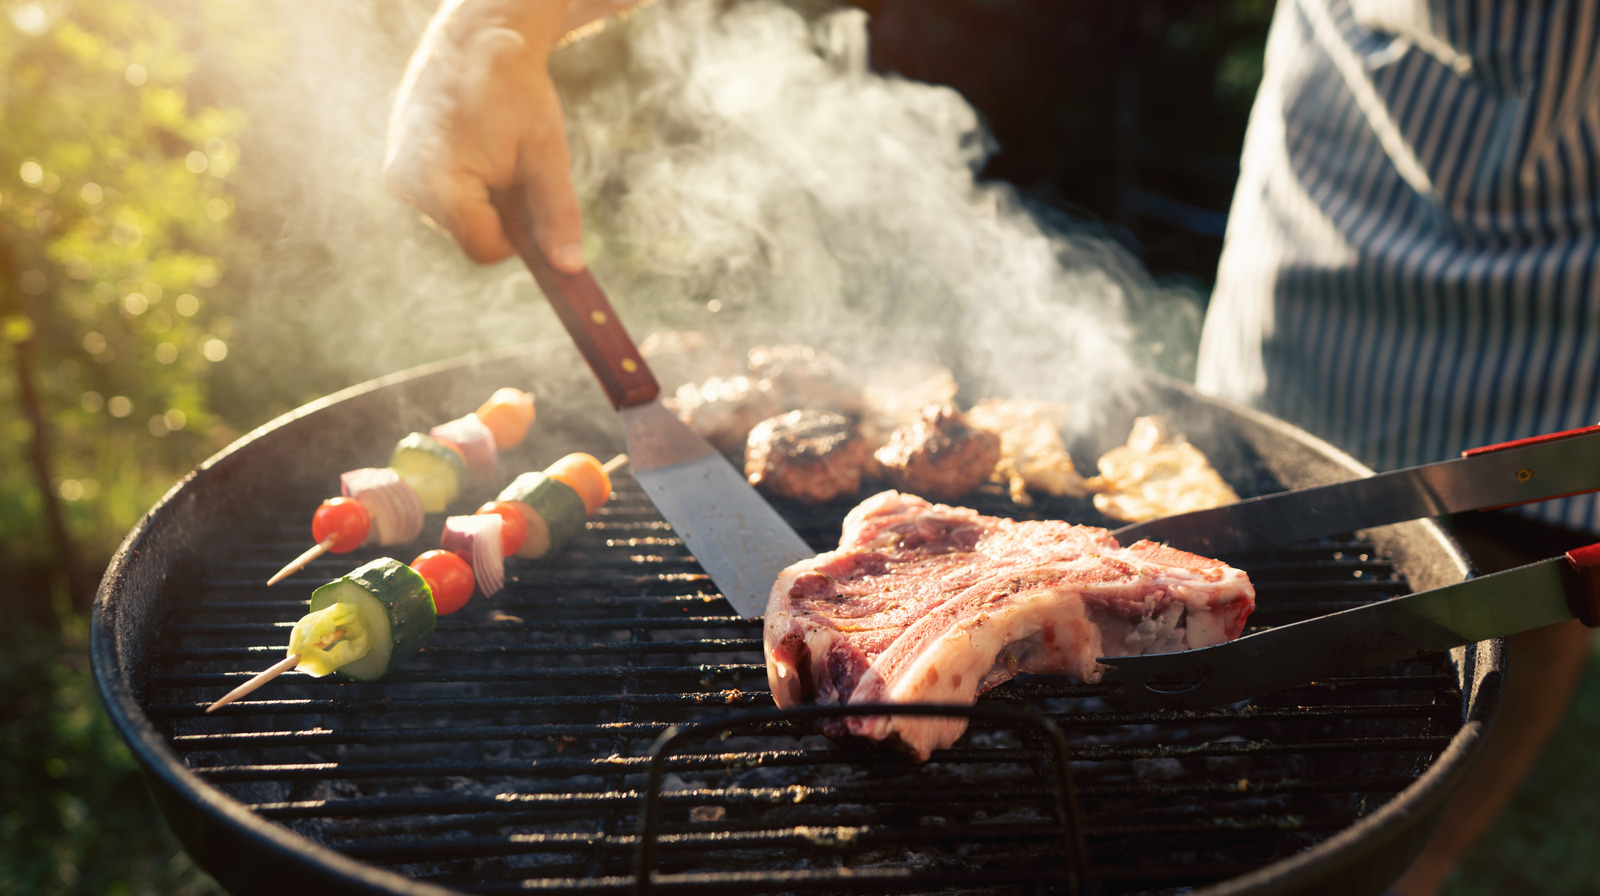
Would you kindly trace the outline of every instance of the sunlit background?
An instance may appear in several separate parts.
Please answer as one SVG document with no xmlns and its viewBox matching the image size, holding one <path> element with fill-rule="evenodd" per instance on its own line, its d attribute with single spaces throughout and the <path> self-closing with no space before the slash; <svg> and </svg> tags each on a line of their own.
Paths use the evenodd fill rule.
<svg viewBox="0 0 1600 896">
<path fill-rule="evenodd" d="M 0 893 L 201 893 L 215 890 L 157 823 L 135 765 L 100 710 L 84 657 L 88 610 L 101 571 L 124 534 L 188 471 L 241 435 L 314 398 L 382 374 L 465 353 L 561 336 L 517 264 L 478 269 L 381 190 L 378 174 L 389 101 L 433 0 L 0 0 L 0 486 L 0 716 L 6 752 L 0 770 Z M 566 100 L 591 262 L 631 326 L 735 327 L 886 334 L 929 323 L 973 335 L 972 364 L 1005 382 L 1050 384 L 1051 397 L 1079 401 L 1105 378 L 1137 366 L 1185 377 L 1215 265 L 1271 4 L 1263 0 L 862 0 L 850 7 L 814 0 L 730 3 L 665 0 L 618 26 L 560 52 L 554 66 Z M 1600 687 L 1593 669 L 1551 757 L 1450 893 L 1592 893 L 1599 884 L 1588 846 L 1599 812 L 1600 770 L 1585 745 L 1600 733 Z M 1070 363 L 1091 345 L 1108 367 Z"/>
</svg>

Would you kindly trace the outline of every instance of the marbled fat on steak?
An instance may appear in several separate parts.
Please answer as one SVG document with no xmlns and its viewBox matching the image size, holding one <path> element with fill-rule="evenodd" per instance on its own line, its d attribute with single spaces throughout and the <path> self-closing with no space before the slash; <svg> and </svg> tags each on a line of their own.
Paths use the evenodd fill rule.
<svg viewBox="0 0 1600 896">
<path fill-rule="evenodd" d="M 764 639 L 769 681 L 777 705 L 891 703 L 972 703 L 977 696 L 1023 672 L 1068 674 L 1092 683 L 1104 674 L 1097 657 L 1166 652 L 1207 646 L 1237 638 L 1254 606 L 1254 589 L 1244 573 L 1221 562 L 1146 541 L 1122 548 L 1108 530 L 1056 521 L 1012 521 L 887 490 L 858 505 L 845 519 L 840 548 L 790 566 L 778 577 L 766 609 Z M 920 716 L 870 716 L 833 720 L 821 728 L 829 737 L 887 740 L 921 761 L 961 737 L 967 719 Z"/>
</svg>

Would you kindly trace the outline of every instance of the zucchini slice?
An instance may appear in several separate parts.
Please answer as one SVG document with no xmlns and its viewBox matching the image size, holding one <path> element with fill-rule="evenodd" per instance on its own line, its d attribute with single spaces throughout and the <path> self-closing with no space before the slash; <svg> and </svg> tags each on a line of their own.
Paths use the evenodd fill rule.
<svg viewBox="0 0 1600 896">
<path fill-rule="evenodd" d="M 432 594 L 424 579 L 408 566 L 390 558 L 379 558 L 330 583 L 317 588 L 311 596 L 310 611 L 314 613 L 339 603 L 353 607 L 359 624 L 365 627 L 369 647 L 365 655 L 342 666 L 336 671 L 349 678 L 360 681 L 376 681 L 420 649 L 435 630 L 437 613 Z"/>
<path fill-rule="evenodd" d="M 399 441 L 391 457 L 389 466 L 420 496 L 425 513 L 443 513 L 458 495 L 467 471 L 466 464 L 461 454 L 430 435 L 414 431 Z"/>
<path fill-rule="evenodd" d="M 541 472 L 528 472 L 519 476 L 500 492 L 497 500 L 515 502 L 529 522 L 528 535 L 521 549 L 516 552 L 518 556 L 535 559 L 558 549 L 584 526 L 587 515 L 583 499 L 572 487 Z"/>
</svg>

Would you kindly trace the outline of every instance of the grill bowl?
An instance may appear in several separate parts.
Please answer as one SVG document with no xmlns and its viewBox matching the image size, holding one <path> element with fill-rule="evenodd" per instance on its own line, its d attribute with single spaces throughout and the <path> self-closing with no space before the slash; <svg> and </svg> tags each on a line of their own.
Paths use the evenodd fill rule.
<svg viewBox="0 0 1600 896">
<path fill-rule="evenodd" d="M 658 756 L 663 784 L 647 883 L 669 892 L 1068 892 L 1075 881 L 1055 807 L 1066 783 L 1051 771 L 1048 740 L 1026 726 L 980 717 L 964 740 L 922 767 L 881 751 L 836 746 L 747 711 L 767 707 L 758 626 L 734 616 L 625 474 L 614 499 L 558 559 L 510 567 L 508 589 L 445 619 L 425 651 L 383 682 L 365 685 L 290 675 L 211 717 L 201 711 L 240 677 L 276 660 L 311 588 L 379 554 L 374 549 L 325 559 L 269 591 L 265 577 L 304 545 L 308 517 L 342 470 L 381 462 L 372 448 L 468 411 L 497 386 L 519 385 L 540 395 L 539 418 L 527 443 L 501 460 L 508 476 L 577 449 L 600 455 L 622 442 L 616 418 L 567 343 L 509 348 L 403 372 L 336 393 L 249 434 L 186 477 L 131 532 L 107 569 L 94 608 L 91 647 L 94 674 L 110 716 L 143 767 L 164 818 L 196 861 L 233 893 L 281 892 L 285 886 L 356 893 L 630 892 L 653 742 L 675 723 L 731 723 Z M 1205 713 L 1115 713 L 1093 688 L 1046 676 L 1012 682 L 979 702 L 1050 720 L 1065 733 L 1089 866 L 1082 888 L 1107 893 L 1379 893 L 1412 857 L 1491 719 L 1504 666 L 1500 641 Z M 1272 625 L 1463 579 L 1470 571 L 1461 550 L 1433 523 L 1417 521 L 1231 561 L 1250 571 L 1261 595 L 1253 625 Z M 1126 413 L 1166 413 L 1245 495 L 1366 474 L 1353 460 L 1285 423 L 1207 398 L 1178 383 L 1153 378 Z M 844 506 L 782 508 L 817 548 L 834 545 Z M 1089 505 L 1044 505 L 1030 512 L 1099 523 Z M 1020 512 L 996 496 L 969 502 L 985 512 Z M 437 543 L 437 521 L 420 542 Z"/>
</svg>

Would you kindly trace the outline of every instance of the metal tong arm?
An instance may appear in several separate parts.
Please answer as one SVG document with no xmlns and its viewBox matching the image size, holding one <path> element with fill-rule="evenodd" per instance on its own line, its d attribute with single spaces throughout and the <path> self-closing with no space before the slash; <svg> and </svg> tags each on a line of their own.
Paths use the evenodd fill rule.
<svg viewBox="0 0 1600 896">
<path fill-rule="evenodd" d="M 1104 680 L 1120 689 L 1109 699 L 1135 709 L 1202 709 L 1236 702 L 1332 676 L 1353 673 L 1572 618 L 1592 627 L 1600 626 L 1600 542 L 1550 559 L 1447 586 L 1268 629 L 1227 643 L 1175 653 L 1099 658 L 1112 668 Z"/>
<path fill-rule="evenodd" d="M 1207 555 L 1274 546 L 1314 537 L 1470 510 L 1495 509 L 1600 490 L 1600 465 L 1593 461 L 1600 442 L 1600 424 L 1470 449 L 1457 458 L 1344 481 L 1258 496 L 1218 507 L 1161 517 L 1124 526 L 1113 533 L 1123 545 L 1146 538 Z"/>
</svg>

